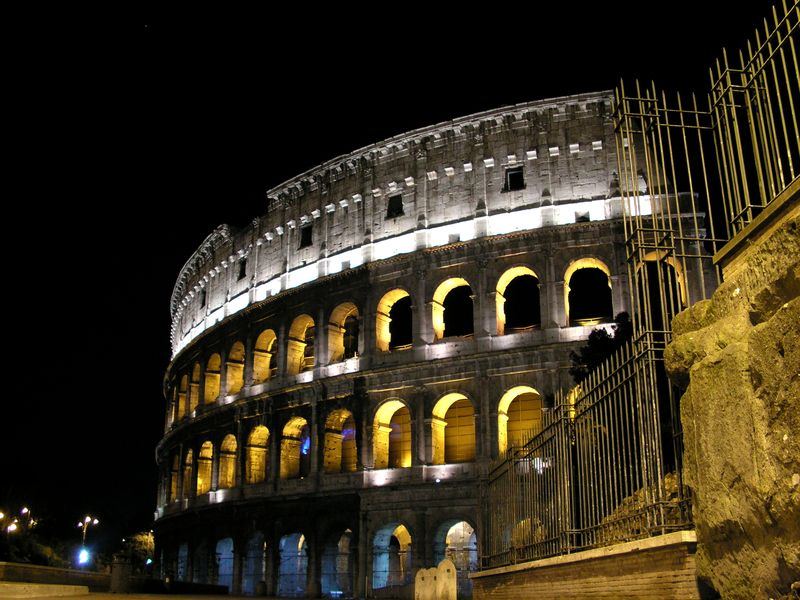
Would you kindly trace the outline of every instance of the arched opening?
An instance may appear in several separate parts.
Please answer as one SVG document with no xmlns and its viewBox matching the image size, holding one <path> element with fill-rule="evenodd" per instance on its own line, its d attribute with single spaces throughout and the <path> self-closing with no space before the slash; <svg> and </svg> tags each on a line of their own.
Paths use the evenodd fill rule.
<svg viewBox="0 0 800 600">
<path fill-rule="evenodd" d="M 266 581 L 267 546 L 263 532 L 256 532 L 250 536 L 247 543 L 242 575 L 242 592 L 247 595 L 255 595 L 257 590 L 258 584 Z"/>
<path fill-rule="evenodd" d="M 517 386 L 510 389 L 502 396 L 498 408 L 498 443 L 500 455 L 505 453 L 509 447 L 521 445 L 528 440 L 532 433 L 540 429 L 542 416 L 542 400 L 540 394 L 530 386 Z"/>
<path fill-rule="evenodd" d="M 246 451 L 245 473 L 247 484 L 255 484 L 263 482 L 267 479 L 269 431 L 266 426 L 260 425 L 253 428 L 248 437 Z"/>
<path fill-rule="evenodd" d="M 216 585 L 224 586 L 228 588 L 229 593 L 231 590 L 233 579 L 234 556 L 233 541 L 231 538 L 225 538 L 218 541 L 216 545 L 215 556 Z"/>
<path fill-rule="evenodd" d="M 184 498 L 188 498 L 191 490 L 193 473 L 193 453 L 192 449 L 188 449 L 185 456 L 183 467 L 183 494 Z"/>
<path fill-rule="evenodd" d="M 328 348 L 331 365 L 356 356 L 358 352 L 359 320 L 358 308 L 351 302 L 339 304 L 332 312 L 328 327 Z"/>
<path fill-rule="evenodd" d="M 236 471 L 236 464 L 237 442 L 234 435 L 228 433 L 223 440 L 220 446 L 219 465 L 219 474 L 218 489 L 224 489 L 235 487 Z"/>
<path fill-rule="evenodd" d="M 402 524 L 394 523 L 380 528 L 373 539 L 373 569 L 372 586 L 374 590 L 401 586 L 411 583 L 411 564 L 412 538 L 407 528 Z M 403 597 L 398 589 L 397 597 Z"/>
<path fill-rule="evenodd" d="M 197 480 L 196 495 L 200 495 L 208 493 L 211 489 L 212 477 L 213 445 L 209 440 L 202 444 L 197 461 Z"/>
<path fill-rule="evenodd" d="M 564 278 L 565 308 L 567 326 L 589 326 L 611 321 L 613 317 L 613 311 L 611 289 L 611 274 L 609 268 L 600 260 L 593 258 L 583 258 L 572 262 L 566 270 Z"/>
<path fill-rule="evenodd" d="M 687 306 L 687 297 L 686 282 L 681 263 L 662 251 L 658 252 L 653 251 L 644 256 L 643 260 L 637 264 L 636 272 L 638 299 L 638 321 L 650 331 L 662 332 L 671 330 L 672 318 Z"/>
<path fill-rule="evenodd" d="M 464 336 L 473 335 L 473 313 L 472 290 L 466 279 L 454 277 L 446 280 L 439 285 L 433 296 L 432 307 L 432 322 L 436 341 L 445 337 Z"/>
<path fill-rule="evenodd" d="M 204 392 L 204 404 L 210 404 L 215 403 L 220 393 L 220 377 L 221 359 L 219 353 L 213 353 L 209 359 L 206 366 Z"/>
<path fill-rule="evenodd" d="M 379 301 L 376 314 L 376 345 L 379 350 L 388 351 L 410 348 L 412 341 L 412 328 L 411 299 L 409 293 L 399 288 L 388 291 Z"/>
<path fill-rule="evenodd" d="M 340 537 L 329 540 L 324 546 L 321 559 L 321 587 L 323 596 L 333 598 L 353 598 L 354 584 L 353 579 L 355 571 L 354 564 L 355 557 L 352 549 L 355 542 L 353 538 L 353 532 L 348 528 Z"/>
<path fill-rule="evenodd" d="M 253 358 L 253 378 L 256 385 L 264 382 L 274 376 L 277 370 L 277 354 L 278 346 L 276 333 L 271 329 L 265 329 L 258 337 L 255 342 Z"/>
<path fill-rule="evenodd" d="M 245 351 L 244 345 L 237 340 L 232 346 L 228 354 L 226 365 L 226 390 L 227 394 L 236 394 L 242 389 L 244 382 L 244 373 Z"/>
<path fill-rule="evenodd" d="M 181 581 L 189 581 L 188 563 L 189 551 L 187 543 L 181 543 L 178 548 L 177 559 L 176 580 Z"/>
<path fill-rule="evenodd" d="M 291 479 L 302 478 L 308 475 L 310 467 L 310 435 L 307 421 L 301 417 L 292 417 L 284 427 L 281 441 L 280 474 L 280 479 Z"/>
<path fill-rule="evenodd" d="M 476 571 L 478 567 L 477 536 L 473 527 L 466 521 L 449 520 L 439 526 L 434 537 L 434 561 L 437 565 L 442 559 L 449 558 L 454 564 L 457 571 L 457 598 L 472 598 L 472 585 L 469 577 L 469 573 Z"/>
<path fill-rule="evenodd" d="M 188 377 L 187 375 L 183 375 L 180 380 L 177 398 L 177 413 L 176 420 L 181 419 L 187 416 L 187 407 Z"/>
<path fill-rule="evenodd" d="M 180 474 L 180 458 L 176 453 L 171 462 L 169 492 L 168 502 L 174 502 L 178 500 L 178 489 Z"/>
<path fill-rule="evenodd" d="M 539 280 L 534 271 L 527 266 L 516 266 L 505 271 L 498 281 L 496 292 L 496 310 L 497 334 L 515 333 L 536 328 L 541 325 L 540 306 Z"/>
<path fill-rule="evenodd" d="M 201 540 L 195 548 L 192 557 L 192 581 L 196 583 L 210 583 L 214 580 L 210 578 L 209 565 L 209 549 L 205 540 Z"/>
<path fill-rule="evenodd" d="M 433 464 L 457 463 L 475 461 L 475 417 L 473 405 L 462 393 L 449 393 L 439 399 L 433 409 L 431 422 L 432 432 L 432 458 Z"/>
<path fill-rule="evenodd" d="M 373 424 L 373 461 L 375 469 L 394 468 L 403 468 L 411 466 L 411 421 L 409 409 L 400 400 L 390 400 L 381 405 L 376 413 Z"/>
<path fill-rule="evenodd" d="M 351 412 L 345 409 L 339 409 L 330 413 L 326 421 L 324 447 L 324 470 L 326 473 L 355 472 L 357 467 L 357 452 L 355 434 L 355 421 Z"/>
<path fill-rule="evenodd" d="M 308 560 L 305 537 L 301 532 L 284 535 L 279 542 L 280 559 L 278 583 L 278 597 L 305 597 Z"/>
<path fill-rule="evenodd" d="M 200 363 L 195 363 L 193 368 L 189 386 L 189 414 L 192 415 L 198 406 L 199 400 L 199 393 L 202 369 Z"/>
<path fill-rule="evenodd" d="M 287 344 L 287 374 L 293 375 L 313 369 L 314 365 L 314 320 L 309 316 L 304 314 L 295 318 L 289 330 L 289 338 Z"/>
</svg>

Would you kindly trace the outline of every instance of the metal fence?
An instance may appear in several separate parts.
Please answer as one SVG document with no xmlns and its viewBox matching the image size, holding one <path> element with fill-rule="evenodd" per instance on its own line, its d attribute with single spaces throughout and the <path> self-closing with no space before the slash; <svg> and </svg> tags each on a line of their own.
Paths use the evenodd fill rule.
<svg viewBox="0 0 800 600">
<path fill-rule="evenodd" d="M 782 1 L 733 61 L 726 51 L 711 72 L 710 92 L 705 99 L 659 92 L 654 85 L 620 85 L 614 94 L 614 117 L 619 185 L 622 204 L 633 337 L 569 392 L 556 394 L 555 407 L 545 412 L 540 426 L 522 446 L 512 447 L 491 468 L 482 492 L 485 508 L 482 567 L 490 568 L 636 539 L 692 526 L 690 496 L 681 479 L 682 433 L 678 407 L 679 395 L 666 376 L 663 358 L 675 314 L 712 294 L 722 278 L 717 259 L 741 236 L 748 235 L 757 221 L 795 192 L 800 180 L 800 130 L 796 111 L 800 108 L 800 73 L 797 54 L 800 3 Z"/>
</svg>

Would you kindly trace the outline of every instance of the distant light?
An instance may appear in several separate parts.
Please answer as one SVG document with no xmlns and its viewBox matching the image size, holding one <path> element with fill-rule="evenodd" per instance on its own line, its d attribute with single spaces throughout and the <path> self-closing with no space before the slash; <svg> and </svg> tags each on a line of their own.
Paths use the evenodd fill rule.
<svg viewBox="0 0 800 600">
<path fill-rule="evenodd" d="M 84 564 L 88 563 L 90 558 L 90 554 L 88 550 L 85 548 L 81 548 L 81 549 L 78 556 L 78 560 L 79 564 Z"/>
<path fill-rule="evenodd" d="M 5 518 L 5 514 L 2 512 L 0 512 L 0 520 L 1 520 Z"/>
<path fill-rule="evenodd" d="M 151 558 L 147 558 L 145 562 L 145 564 L 149 566 L 150 565 L 154 562 L 153 561 Z"/>
<path fill-rule="evenodd" d="M 99 520 L 96 518 L 92 521 L 93 525 L 97 525 L 99 524 Z"/>
<path fill-rule="evenodd" d="M 26 514 L 30 511 L 29 510 L 27 507 L 23 507 L 21 510 L 21 514 L 25 515 Z"/>
<path fill-rule="evenodd" d="M 86 516 L 84 520 L 85 523 L 89 523 L 91 521 L 91 517 L 90 516 Z"/>
<path fill-rule="evenodd" d="M 7 527 L 7 531 L 10 533 L 11 533 L 17 530 L 18 527 L 16 523 L 12 523 Z"/>
<path fill-rule="evenodd" d="M 78 528 L 82 528 L 83 527 L 83 523 L 82 522 L 78 522 L 77 526 Z"/>
<path fill-rule="evenodd" d="M 435 480 L 435 484 L 436 482 L 437 484 L 440 483 L 441 479 L 440 481 L 440 478 L 436 478 Z"/>
<path fill-rule="evenodd" d="M 127 540 L 124 538 L 122 538 L 122 542 L 125 542 Z"/>
</svg>

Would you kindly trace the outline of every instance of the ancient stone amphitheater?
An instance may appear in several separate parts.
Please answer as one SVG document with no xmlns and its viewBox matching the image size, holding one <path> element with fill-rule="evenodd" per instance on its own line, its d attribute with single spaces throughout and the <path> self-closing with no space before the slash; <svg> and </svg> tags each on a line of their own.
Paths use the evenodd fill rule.
<svg viewBox="0 0 800 600">
<path fill-rule="evenodd" d="M 175 580 L 225 584 L 234 592 L 317 597 L 409 597 L 414 571 L 450 556 L 457 566 L 460 597 L 470 596 L 469 571 L 476 569 L 481 550 L 480 481 L 492 459 L 537 424 L 557 390 L 570 387 L 569 355 L 594 329 L 628 308 L 629 298 L 609 92 L 531 102 L 480 113 L 404 134 L 331 160 L 268 191 L 265 212 L 239 231 L 222 224 L 209 235 L 180 271 L 171 299 L 173 358 L 163 379 L 168 415 L 156 455 L 161 475 L 155 531 L 161 572 Z"/>
</svg>

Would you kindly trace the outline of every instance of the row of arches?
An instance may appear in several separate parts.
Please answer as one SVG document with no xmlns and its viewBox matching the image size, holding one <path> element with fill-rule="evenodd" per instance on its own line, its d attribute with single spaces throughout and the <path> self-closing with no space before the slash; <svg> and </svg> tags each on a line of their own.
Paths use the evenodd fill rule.
<svg viewBox="0 0 800 600">
<path fill-rule="evenodd" d="M 193 414 L 199 403 L 214 404 L 222 392 L 227 395 L 239 393 L 245 385 L 247 351 L 242 341 L 234 341 L 224 357 L 216 351 L 202 363 L 196 362 L 189 371 L 179 377 L 172 408 L 170 422 Z M 284 374 L 295 375 L 313 369 L 317 363 L 315 344 L 318 325 L 309 314 L 300 314 L 293 319 L 286 335 L 285 343 L 281 344 L 275 329 L 267 328 L 259 333 L 252 347 L 252 372 L 247 382 L 256 386 L 279 374 L 280 351 L 285 351 Z M 611 272 L 606 264 L 595 258 L 583 258 L 571 263 L 564 275 L 564 295 L 568 325 L 591 325 L 612 320 Z M 541 324 L 539 277 L 529 266 L 519 265 L 506 270 L 499 279 L 494 292 L 497 335 L 506 335 L 539 328 Z M 450 277 L 440 283 L 432 295 L 430 314 L 434 341 L 455 337 L 471 337 L 474 333 L 473 286 L 463 277 Z M 378 351 L 391 352 L 411 348 L 413 338 L 411 294 L 406 289 L 396 288 L 386 292 L 376 304 L 374 346 Z M 329 317 L 324 337 L 327 341 L 327 362 L 333 365 L 358 355 L 361 335 L 360 326 L 362 316 L 354 302 L 344 302 L 335 307 Z"/>
<path fill-rule="evenodd" d="M 185 449 L 184 456 L 172 455 L 170 466 L 168 502 L 191 497 L 191 490 L 198 496 L 208 493 L 213 488 L 213 475 L 215 460 L 218 472 L 216 490 L 237 487 L 237 468 L 243 468 L 241 482 L 245 485 L 259 484 L 270 479 L 270 449 L 279 452 L 276 477 L 283 480 L 303 478 L 310 474 L 312 444 L 310 423 L 303 416 L 292 416 L 282 426 L 279 439 L 272 443 L 270 430 L 263 424 L 254 425 L 243 439 L 243 448 L 239 448 L 236 435 L 226 434 L 215 448 L 213 441 L 205 440 L 196 448 Z M 451 391 L 437 400 L 432 408 L 429 431 L 431 448 L 430 461 L 435 465 L 470 462 L 476 460 L 476 412 L 472 401 L 463 394 Z M 371 449 L 371 469 L 393 469 L 410 467 L 412 463 L 412 416 L 408 405 L 402 399 L 388 399 L 378 406 L 371 421 L 371 440 L 364 436 Z M 499 400 L 497 411 L 498 452 L 503 453 L 509 445 L 523 443 L 540 424 L 543 407 L 542 397 L 533 387 L 515 386 L 506 391 Z M 326 416 L 321 436 L 321 471 L 328 474 L 356 472 L 360 466 L 356 419 L 350 410 L 337 407 Z"/>
<path fill-rule="evenodd" d="M 312 551 L 319 551 L 320 565 L 318 588 L 324 598 L 351 598 L 355 596 L 358 546 L 352 530 L 347 528 L 325 538 L 318 548 L 312 548 L 303 531 L 292 531 L 281 536 L 275 545 L 271 545 L 263 532 L 257 531 L 249 536 L 239 551 L 241 564 L 238 570 L 235 565 L 237 558 L 234 540 L 230 536 L 217 540 L 211 549 L 206 541 L 191 548 L 185 542 L 177 548 L 174 569 L 177 580 L 210 583 L 227 587 L 229 591 L 252 595 L 269 590 L 281 597 L 307 597 L 310 576 L 309 563 Z M 381 526 L 372 534 L 369 584 L 373 592 L 390 592 L 411 584 L 413 580 L 415 543 L 410 528 L 398 520 Z M 478 548 L 475 528 L 467 521 L 454 518 L 439 523 L 434 532 L 432 554 L 434 565 L 448 557 L 457 566 L 458 598 L 471 598 L 472 588 L 468 575 L 478 568 Z"/>
</svg>

